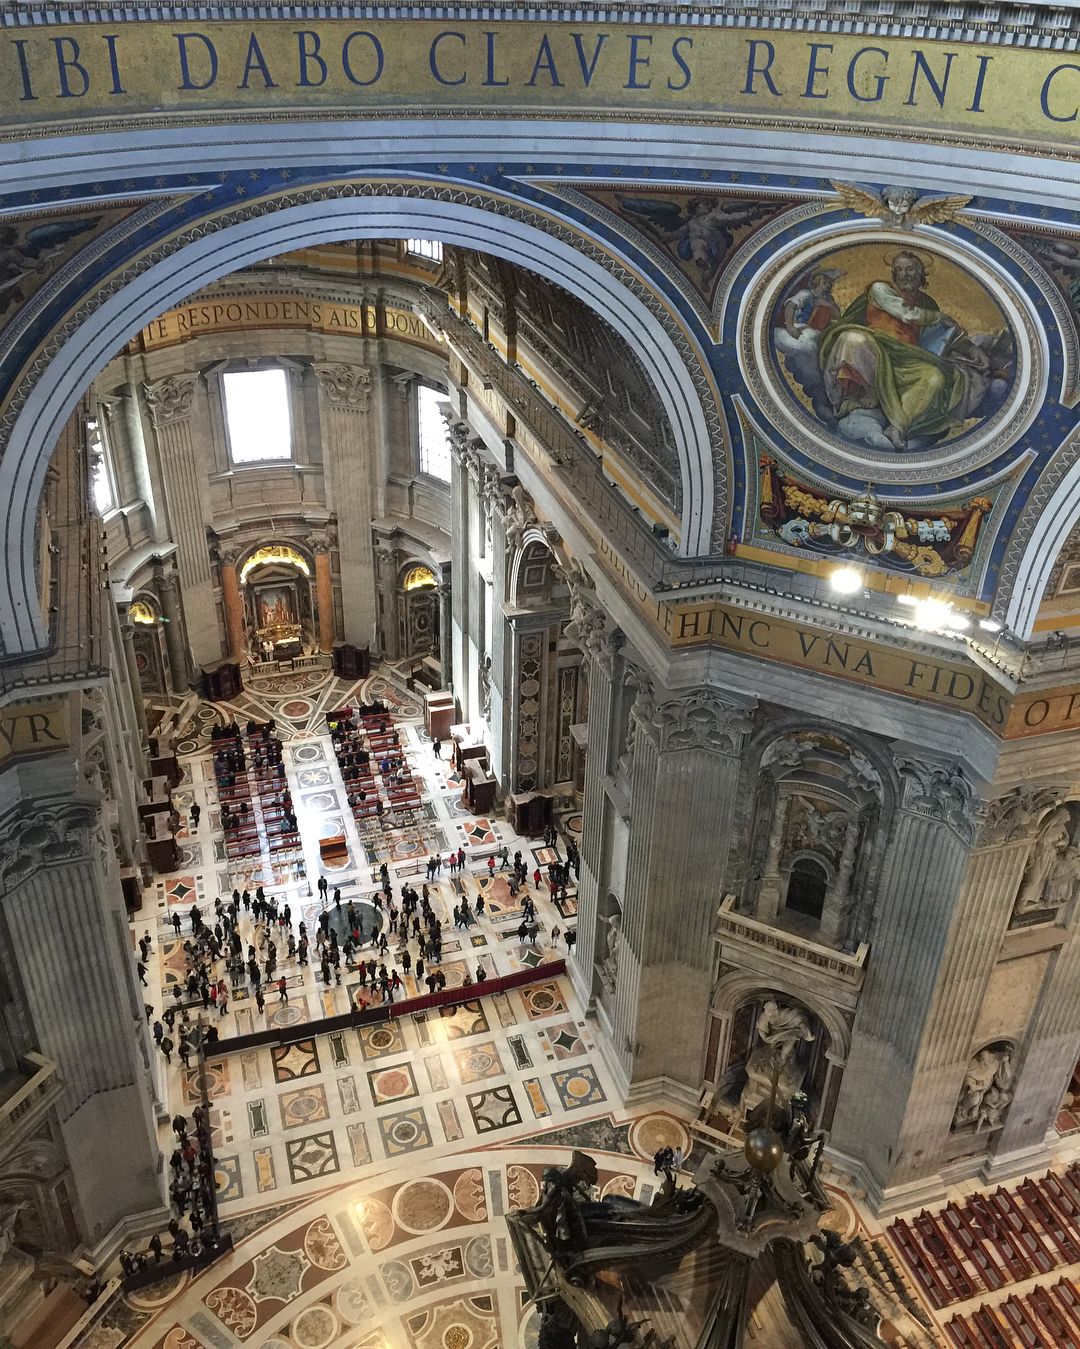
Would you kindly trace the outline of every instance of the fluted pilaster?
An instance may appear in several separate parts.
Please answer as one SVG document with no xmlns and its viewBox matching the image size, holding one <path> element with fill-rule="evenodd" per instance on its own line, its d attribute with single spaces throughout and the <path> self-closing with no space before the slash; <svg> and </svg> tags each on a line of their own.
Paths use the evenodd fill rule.
<svg viewBox="0 0 1080 1349">
<path fill-rule="evenodd" d="M 184 611 L 192 658 L 196 666 L 214 662 L 220 657 L 220 641 L 215 608 L 206 527 L 212 517 L 205 466 L 193 437 L 193 418 L 197 388 L 197 375 L 185 372 L 144 385 L 144 396 L 157 442 L 164 485 L 170 533 L 177 546 L 176 563 L 182 590 Z M 187 672 L 187 659 L 174 665 L 174 678 Z"/>
<path fill-rule="evenodd" d="M 698 690 L 655 704 L 651 689 L 640 687 L 632 715 L 630 836 L 622 927 L 631 956 L 625 976 L 620 955 L 613 1028 L 628 1063 L 628 1076 L 636 1086 L 663 1078 L 695 1093 L 701 1079 L 713 957 L 711 932 L 726 865 L 739 778 L 739 757 L 751 724 L 746 708 L 729 704 L 706 690 Z M 665 1031 L 674 1024 L 682 1028 L 676 1036 Z"/>
<path fill-rule="evenodd" d="M 13 961 L 19 971 L 31 1033 L 41 1052 L 58 1064 L 63 1090 L 55 1106 L 76 1188 L 77 1209 L 84 1240 L 91 1244 L 125 1216 L 161 1207 L 159 1155 L 150 1108 L 150 1093 L 138 1042 L 147 1035 L 141 999 L 136 993 L 130 954 L 123 945 L 124 921 L 111 859 L 97 807 L 71 800 L 34 803 L 0 827 L 0 886 L 5 924 Z"/>
<path fill-rule="evenodd" d="M 343 365 L 317 365 L 313 367 L 319 385 L 325 448 L 331 487 L 330 504 L 337 516 L 345 640 L 355 645 L 371 647 L 375 639 L 375 577 L 372 532 L 371 483 L 375 473 L 376 451 L 374 428 L 372 372 L 367 367 Z"/>
<path fill-rule="evenodd" d="M 923 760 L 898 760 L 903 797 L 895 816 L 877 895 L 878 925 L 873 938 L 866 982 L 860 1000 L 844 1082 L 833 1124 L 831 1145 L 866 1168 L 875 1201 L 889 1205 L 888 1191 L 934 1173 L 939 1166 L 959 1086 L 956 1063 L 969 1057 L 970 1033 L 1004 922 L 981 934 L 968 931 L 980 900 L 965 875 L 974 838 L 971 791 L 953 768 Z M 995 862 L 989 861 L 982 880 L 990 883 Z"/>
<path fill-rule="evenodd" d="M 582 836 L 579 848 L 581 863 L 577 897 L 578 902 L 577 939 L 570 965 L 573 981 L 580 997 L 588 1004 L 593 999 L 600 879 L 609 870 L 608 843 L 604 825 L 607 812 L 613 809 L 609 799 L 605 775 L 611 735 L 614 692 L 612 662 L 590 661 L 588 667 L 589 698 L 588 713 L 588 746 L 584 787 Z"/>
</svg>

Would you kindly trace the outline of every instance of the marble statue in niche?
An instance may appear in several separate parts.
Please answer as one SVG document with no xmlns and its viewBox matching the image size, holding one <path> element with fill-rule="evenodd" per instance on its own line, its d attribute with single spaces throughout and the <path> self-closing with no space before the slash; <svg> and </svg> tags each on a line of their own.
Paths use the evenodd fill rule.
<svg viewBox="0 0 1080 1349">
<path fill-rule="evenodd" d="M 29 1201 L 23 1200 L 7 1208 L 0 1220 L 0 1266 L 15 1247 L 15 1229 L 20 1213 L 29 1206 Z"/>
<path fill-rule="evenodd" d="M 1040 829 L 1022 878 L 1013 911 L 1012 926 L 1058 917 L 1063 908 L 1075 898 L 1080 880 L 1080 851 L 1075 838 L 1072 816 L 1069 807 L 1062 805 L 1053 810 Z"/>
<path fill-rule="evenodd" d="M 794 798 L 791 824 L 788 839 L 789 849 L 818 852 L 834 858 L 839 854 L 848 822 L 847 813 L 838 809 L 820 809 L 808 798 L 800 796 Z"/>
<path fill-rule="evenodd" d="M 976 1130 L 996 1128 L 1001 1124 L 1013 1093 L 1012 1050 L 1008 1045 L 994 1044 L 982 1048 L 974 1056 L 969 1065 L 954 1114 L 952 1131 L 973 1126 Z"/>
<path fill-rule="evenodd" d="M 614 990 L 618 972 L 620 948 L 622 938 L 621 927 L 621 915 L 617 912 L 601 917 L 601 921 L 607 926 L 604 936 L 604 954 L 599 966 L 599 971 L 603 982 L 610 989 Z"/>
<path fill-rule="evenodd" d="M 746 1065 L 747 1082 L 739 1098 L 737 1116 L 740 1121 L 758 1104 L 770 1099 L 775 1079 L 776 1107 L 781 1109 L 801 1087 L 806 1069 L 798 1060 L 797 1051 L 800 1044 L 815 1041 L 807 1014 L 800 1008 L 781 1004 L 769 998 L 764 1004 L 756 1022 L 755 1031 L 758 1042 L 752 1049 Z"/>
</svg>

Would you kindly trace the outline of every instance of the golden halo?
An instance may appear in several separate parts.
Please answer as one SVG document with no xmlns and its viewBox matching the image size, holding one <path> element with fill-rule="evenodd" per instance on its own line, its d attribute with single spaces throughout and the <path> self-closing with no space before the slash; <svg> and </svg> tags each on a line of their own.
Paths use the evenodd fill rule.
<svg viewBox="0 0 1080 1349">
<path fill-rule="evenodd" d="M 885 263 L 891 267 L 898 256 L 905 253 L 918 259 L 927 275 L 929 274 L 934 264 L 934 258 L 914 248 L 904 247 L 889 255 L 884 255 Z"/>
</svg>

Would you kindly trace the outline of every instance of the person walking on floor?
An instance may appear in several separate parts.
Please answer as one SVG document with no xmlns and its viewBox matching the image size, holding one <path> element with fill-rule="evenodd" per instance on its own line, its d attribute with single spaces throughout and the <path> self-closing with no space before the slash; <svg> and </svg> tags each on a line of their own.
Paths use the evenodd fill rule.
<svg viewBox="0 0 1080 1349">
<path fill-rule="evenodd" d="M 198 831 L 201 815 L 201 808 L 197 803 L 193 803 L 190 808 L 189 812 L 192 830 Z"/>
<path fill-rule="evenodd" d="M 288 1003 L 288 993 L 286 976 L 282 975 L 279 979 L 277 984 L 279 996 L 279 1003 Z"/>
</svg>

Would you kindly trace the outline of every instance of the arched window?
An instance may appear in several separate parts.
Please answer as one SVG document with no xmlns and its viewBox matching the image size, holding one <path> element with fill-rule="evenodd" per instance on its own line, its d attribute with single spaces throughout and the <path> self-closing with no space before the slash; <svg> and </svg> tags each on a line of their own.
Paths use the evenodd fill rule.
<svg viewBox="0 0 1080 1349">
<path fill-rule="evenodd" d="M 828 881 L 826 870 L 821 863 L 811 858 L 804 857 L 796 860 L 791 869 L 786 896 L 786 907 L 796 912 L 820 920 L 822 916 Z"/>
</svg>

